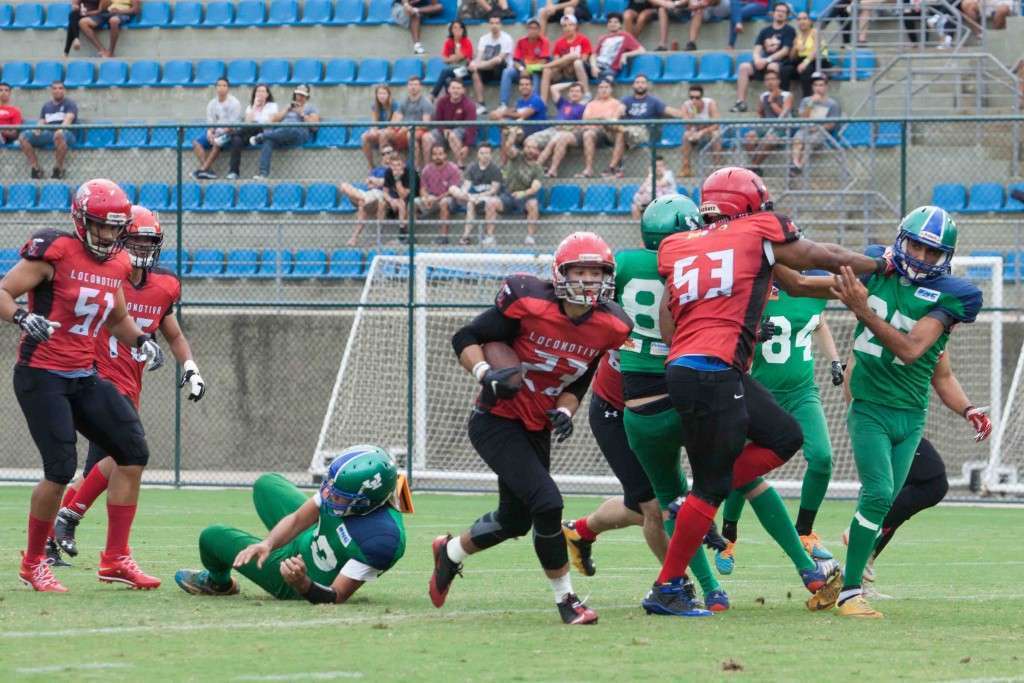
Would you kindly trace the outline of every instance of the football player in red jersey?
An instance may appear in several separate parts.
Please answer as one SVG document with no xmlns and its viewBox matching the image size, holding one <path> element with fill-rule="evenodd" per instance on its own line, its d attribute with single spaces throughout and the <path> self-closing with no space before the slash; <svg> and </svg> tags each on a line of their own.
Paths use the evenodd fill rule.
<svg viewBox="0 0 1024 683">
<path fill-rule="evenodd" d="M 564 239 L 555 252 L 550 282 L 526 274 L 507 277 L 496 297 L 495 304 L 456 332 L 451 341 L 462 366 L 483 385 L 468 423 L 469 439 L 482 459 L 498 476 L 499 508 L 480 517 L 462 536 L 440 536 L 433 541 L 435 568 L 428 587 L 433 605 L 442 607 L 451 583 L 466 557 L 533 530 L 534 550 L 553 588 L 560 616 L 565 624 L 588 624 L 597 622 L 597 615 L 574 594 L 569 573 L 568 555 L 561 528 L 562 497 L 549 471 L 551 436 L 561 443 L 573 433 L 573 417 L 604 352 L 620 347 L 633 327 L 629 318 L 613 300 L 615 264 L 611 250 L 601 237 L 589 232 L 575 232 Z M 482 345 L 495 340 L 510 343 L 522 363 L 520 367 L 495 370 L 485 360 Z M 510 376 L 522 372 L 522 384 L 512 384 Z"/>
<path fill-rule="evenodd" d="M 129 258 L 122 251 L 124 234 L 131 223 L 131 205 L 125 193 L 112 180 L 98 179 L 86 182 L 76 190 L 71 212 L 76 234 L 52 230 L 39 231 L 21 249 L 21 259 L 0 281 L 0 318 L 18 325 L 22 330 L 13 383 L 16 396 L 43 461 L 44 478 L 33 490 L 28 521 L 28 541 L 19 572 L 22 581 L 38 591 L 63 592 L 67 590 L 53 575 L 43 556 L 64 488 L 73 478 L 77 464 L 75 430 L 101 445 L 118 463 L 111 480 L 108 497 L 112 505 L 133 510 L 140 474 L 150 454 L 137 413 L 112 384 L 99 378 L 94 367 L 96 336 L 105 325 L 116 338 L 136 350 L 152 370 L 163 365 L 163 353 L 150 334 L 145 334 L 128 314 L 122 286 L 132 273 Z M 126 579 L 141 574 L 128 552 L 127 540 L 132 517 L 127 514 L 110 515 L 106 560 L 101 562 L 101 570 Z M 28 310 L 21 308 L 15 299 L 28 294 Z"/>
<path fill-rule="evenodd" d="M 744 168 L 727 167 L 712 173 L 701 186 L 701 209 L 706 229 L 672 234 L 661 242 L 658 255 L 659 273 L 667 279 L 660 314 L 661 337 L 670 345 L 666 371 L 669 395 L 682 420 L 684 440 L 694 479 L 693 489 L 681 508 L 663 568 L 642 606 L 650 613 L 673 615 L 682 614 L 679 582 L 723 500 L 733 488 L 741 489 L 751 502 L 763 495 L 778 496 L 760 477 L 787 462 L 803 443 L 800 427 L 748 373 L 760 323 L 772 284 L 772 266 L 777 262 L 798 270 L 816 268 L 838 273 L 844 265 L 859 273 L 884 272 L 890 268 L 886 259 L 874 259 L 831 245 L 807 241 L 787 217 L 774 213 L 770 196 L 760 176 Z M 806 587 L 814 594 L 807 604 L 810 609 L 827 609 L 835 603 L 841 583 L 838 564 L 818 565 L 804 551 L 784 507 L 781 514 L 757 514 L 764 527 L 795 562 Z"/>
<path fill-rule="evenodd" d="M 193 359 L 191 348 L 172 309 L 180 298 L 181 284 L 173 272 L 157 267 L 164 236 L 157 217 L 148 209 L 137 205 L 132 207 L 132 221 L 124 240 L 124 246 L 132 265 L 131 275 L 124 291 L 128 313 L 145 333 L 155 335 L 158 329 L 167 342 L 172 354 L 185 370 L 179 386 L 189 385 L 189 400 L 199 401 L 205 393 L 205 384 Z M 91 442 L 81 481 L 67 487 L 54 527 L 55 543 L 48 544 L 48 555 L 59 561 L 57 546 L 73 557 L 78 554 L 75 538 L 75 529 L 96 498 L 107 489 L 109 479 L 116 464 L 97 443 Z M 112 382 L 121 394 L 131 401 L 137 412 L 142 388 L 143 362 L 137 352 L 121 343 L 104 328 L 96 338 L 96 364 L 100 377 Z"/>
</svg>

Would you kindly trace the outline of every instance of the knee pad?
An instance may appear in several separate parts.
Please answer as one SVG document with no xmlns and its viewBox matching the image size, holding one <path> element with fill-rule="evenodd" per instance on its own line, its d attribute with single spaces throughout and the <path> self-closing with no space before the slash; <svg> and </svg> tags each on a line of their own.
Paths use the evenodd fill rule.
<svg viewBox="0 0 1024 683">
<path fill-rule="evenodd" d="M 533 520 L 533 536 L 535 551 L 542 567 L 546 570 L 552 570 L 561 568 L 569 561 L 561 524 L 562 509 L 550 510 L 534 515 Z"/>
<path fill-rule="evenodd" d="M 499 516 L 497 512 L 489 512 L 484 515 L 474 522 L 469 531 L 473 544 L 480 549 L 489 548 L 511 538 L 521 537 L 529 531 L 532 521 L 528 518 L 511 518 Z"/>
</svg>

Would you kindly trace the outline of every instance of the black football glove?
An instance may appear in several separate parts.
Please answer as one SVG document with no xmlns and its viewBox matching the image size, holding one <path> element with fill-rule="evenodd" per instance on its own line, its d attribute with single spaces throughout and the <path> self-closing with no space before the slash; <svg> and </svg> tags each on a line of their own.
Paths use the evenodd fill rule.
<svg viewBox="0 0 1024 683">
<path fill-rule="evenodd" d="M 56 329 L 62 327 L 59 322 L 48 320 L 43 316 L 29 312 L 23 309 L 19 309 L 13 315 L 12 322 L 20 327 L 30 339 L 38 343 L 43 343 L 49 340 L 54 333 Z"/>
<path fill-rule="evenodd" d="M 774 324 L 770 320 L 766 318 L 762 322 L 758 330 L 757 338 L 757 342 L 761 343 L 769 341 L 774 337 L 778 330 Z"/>
<path fill-rule="evenodd" d="M 835 386 L 839 386 L 843 384 L 845 380 L 844 372 L 847 366 L 839 361 L 837 360 L 832 360 L 830 368 L 832 384 Z"/>
<path fill-rule="evenodd" d="M 481 386 L 497 399 L 510 399 L 514 397 L 519 390 L 521 385 L 515 385 L 509 381 L 511 377 L 521 372 L 521 367 L 511 367 L 499 370 L 488 368 L 480 379 Z"/>
<path fill-rule="evenodd" d="M 561 443 L 568 439 L 574 432 L 573 422 L 573 418 L 566 409 L 555 409 L 546 411 L 552 426 L 552 435 L 556 437 L 556 442 Z"/>
</svg>

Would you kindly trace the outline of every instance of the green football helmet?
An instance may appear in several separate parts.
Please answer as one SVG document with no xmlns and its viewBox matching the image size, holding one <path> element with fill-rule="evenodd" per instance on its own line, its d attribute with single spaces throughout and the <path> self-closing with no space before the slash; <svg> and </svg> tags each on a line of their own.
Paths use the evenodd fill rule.
<svg viewBox="0 0 1024 683">
<path fill-rule="evenodd" d="M 949 273 L 956 246 L 958 229 L 951 216 L 942 208 L 926 205 L 913 210 L 902 219 L 893 249 L 893 260 L 896 271 L 902 276 L 914 282 L 928 280 Z M 911 256 L 906 247 L 909 240 L 944 253 L 935 264 Z"/>
<path fill-rule="evenodd" d="M 657 250 L 662 240 L 669 235 L 678 232 L 703 229 L 704 225 L 699 209 L 693 201 L 684 195 L 678 194 L 661 196 L 648 205 L 643 214 L 641 222 L 641 234 L 645 248 L 651 250 Z"/>
<path fill-rule="evenodd" d="M 356 445 L 346 449 L 331 462 L 320 489 L 322 507 L 335 516 L 364 515 L 387 503 L 393 496 L 398 478 L 398 471 L 392 458 L 384 449 L 373 445 Z"/>
</svg>

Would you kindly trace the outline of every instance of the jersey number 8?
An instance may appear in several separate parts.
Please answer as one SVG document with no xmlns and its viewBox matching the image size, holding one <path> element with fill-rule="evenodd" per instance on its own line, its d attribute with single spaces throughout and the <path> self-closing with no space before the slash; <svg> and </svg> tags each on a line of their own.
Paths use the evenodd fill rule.
<svg viewBox="0 0 1024 683">
<path fill-rule="evenodd" d="M 761 348 L 764 359 L 767 363 L 776 364 L 784 364 L 790 359 L 793 347 L 798 349 L 803 348 L 803 361 L 810 361 L 812 357 L 811 343 L 813 334 L 819 325 L 820 321 L 820 315 L 814 315 L 802 329 L 798 331 L 791 348 L 792 324 L 788 319 L 782 316 L 771 316 L 768 321 L 775 326 L 776 332 L 770 340 L 762 343 Z"/>
</svg>

